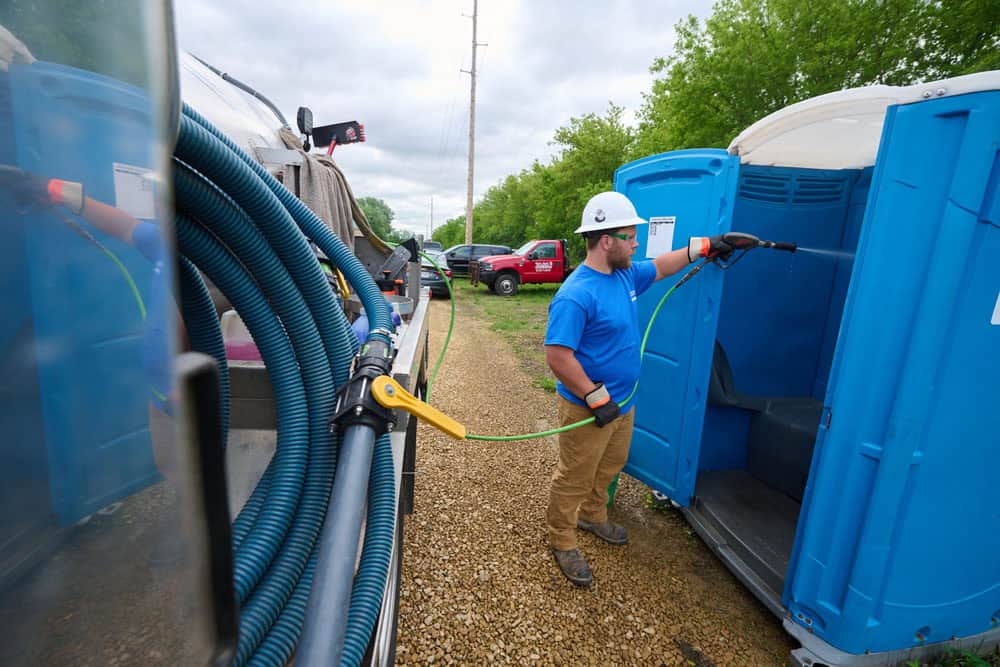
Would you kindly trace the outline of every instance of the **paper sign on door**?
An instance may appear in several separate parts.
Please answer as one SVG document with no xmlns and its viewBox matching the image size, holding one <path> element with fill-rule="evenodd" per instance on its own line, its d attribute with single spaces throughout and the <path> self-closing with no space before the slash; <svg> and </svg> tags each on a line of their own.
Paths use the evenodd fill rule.
<svg viewBox="0 0 1000 667">
<path fill-rule="evenodd" d="M 648 239 L 646 253 L 647 258 L 654 258 L 666 252 L 673 250 L 673 240 L 676 218 L 675 216 L 656 216 L 649 218 L 649 222 Z"/>
<path fill-rule="evenodd" d="M 115 193 L 115 207 L 139 219 L 151 220 L 156 218 L 153 184 L 146 176 L 152 170 L 142 167 L 120 163 L 113 163 L 113 178 Z"/>
</svg>

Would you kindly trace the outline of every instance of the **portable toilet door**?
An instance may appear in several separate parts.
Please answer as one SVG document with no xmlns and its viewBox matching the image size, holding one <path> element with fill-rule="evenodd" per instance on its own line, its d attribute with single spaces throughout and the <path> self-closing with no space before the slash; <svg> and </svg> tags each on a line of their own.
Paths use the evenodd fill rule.
<svg viewBox="0 0 1000 667">
<path fill-rule="evenodd" d="M 691 281 L 669 298 L 670 317 L 657 317 L 647 339 L 640 376 L 635 428 L 626 472 L 685 506 L 694 493 L 714 338 L 718 321 L 718 307 L 722 286 L 721 271 L 703 271 L 697 280 Z M 720 149 L 697 149 L 679 151 L 640 160 L 623 166 L 615 172 L 615 190 L 626 195 L 649 223 L 647 231 L 640 232 L 637 256 L 652 258 L 675 247 L 685 247 L 689 236 L 708 236 L 729 232 L 739 160 Z M 653 285 L 638 302 L 640 322 L 647 323 L 671 281 L 664 280 Z M 655 394 L 655 404 L 642 409 L 651 392 Z"/>
<path fill-rule="evenodd" d="M 151 263 L 134 248 L 58 210 L 44 207 L 33 214 L 35 223 L 24 228 L 24 285 L 31 308 L 31 327 L 38 340 L 45 342 L 36 358 L 52 509 L 61 524 L 68 525 L 161 479 L 154 462 L 149 425 L 149 383 L 144 379 L 142 346 L 145 313 L 153 273 Z M 153 170 L 151 104 L 145 90 L 103 75 L 56 63 L 39 61 L 9 66 L 10 114 L 15 129 L 15 165 L 26 171 L 82 183 L 87 196 L 145 220 L 156 219 L 153 193 L 143 175 Z"/>
<path fill-rule="evenodd" d="M 1000 270 L 1000 71 L 908 88 L 903 102 L 888 108 L 826 398 L 828 412 L 821 423 L 810 489 L 804 500 L 783 600 L 791 614 L 786 626 L 803 644 L 802 662 L 844 662 L 847 656 L 878 654 L 887 661 L 906 660 L 914 650 L 946 642 L 977 648 L 1000 642 L 1000 514 L 995 500 L 1000 464 Z"/>
</svg>

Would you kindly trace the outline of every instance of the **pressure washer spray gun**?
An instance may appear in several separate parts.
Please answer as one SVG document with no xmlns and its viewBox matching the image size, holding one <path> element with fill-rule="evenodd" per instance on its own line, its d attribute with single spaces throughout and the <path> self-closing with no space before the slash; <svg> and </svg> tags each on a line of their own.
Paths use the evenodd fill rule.
<svg viewBox="0 0 1000 667">
<path fill-rule="evenodd" d="M 708 263 L 713 263 L 724 270 L 729 268 L 741 259 L 751 250 L 758 248 L 768 248 L 793 252 L 797 250 L 796 244 L 762 240 L 751 234 L 736 232 L 730 232 L 717 237 L 693 237 L 689 238 L 688 254 L 691 259 L 703 257 L 703 261 L 692 269 L 676 284 L 675 288 L 679 287 L 696 274 Z M 740 252 L 735 258 L 730 259 L 734 252 Z"/>
</svg>

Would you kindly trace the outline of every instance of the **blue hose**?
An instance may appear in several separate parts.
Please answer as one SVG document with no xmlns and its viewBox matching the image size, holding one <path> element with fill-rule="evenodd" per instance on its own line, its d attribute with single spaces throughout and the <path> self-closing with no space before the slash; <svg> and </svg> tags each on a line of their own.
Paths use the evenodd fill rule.
<svg viewBox="0 0 1000 667">
<path fill-rule="evenodd" d="M 175 152 L 176 157 L 194 168 L 232 199 L 260 229 L 269 244 L 282 259 L 287 269 L 296 273 L 296 281 L 320 325 L 329 322 L 331 326 L 321 329 L 323 344 L 332 365 L 336 365 L 337 351 L 345 339 L 336 340 L 332 326 L 339 309 L 315 256 L 287 210 L 273 193 L 261 184 L 258 176 L 242 161 L 234 158 L 229 148 L 207 130 L 187 118 L 183 118 Z M 359 276 L 347 277 L 357 280 Z"/>
<path fill-rule="evenodd" d="M 240 600 L 244 602 L 235 664 L 246 664 L 266 636 L 296 588 L 312 552 L 322 522 L 333 471 L 331 438 L 327 424 L 328 400 L 324 401 L 322 378 L 311 377 L 303 366 L 304 385 L 310 410 L 310 443 L 307 473 L 296 513 L 277 557 L 269 563 L 259 557 L 259 553 L 247 550 L 247 541 L 242 543 L 236 554 L 235 563 L 237 590 Z M 199 230 L 193 222 L 182 217 L 177 220 L 182 251 L 196 255 L 199 251 L 210 276 L 231 299 L 238 310 L 264 298 L 236 260 L 216 246 L 219 255 L 214 258 L 204 257 L 205 247 L 213 243 L 208 233 Z M 270 340 L 262 336 L 258 321 L 248 318 L 247 323 L 256 340 L 263 341 L 259 346 L 268 368 L 273 356 L 269 348 Z M 268 493 L 267 504 L 274 502 L 273 494 Z M 249 587 L 254 584 L 252 594 L 248 596 Z M 328 376 L 325 381 L 332 388 L 332 384 Z M 279 455 L 283 443 L 279 442 Z"/>
<path fill-rule="evenodd" d="M 186 332 L 191 349 L 212 356 L 217 362 L 219 374 L 220 416 L 220 426 L 223 444 L 227 441 L 229 428 L 230 412 L 230 382 L 228 365 L 223 337 L 219 326 L 215 307 L 210 294 L 194 265 L 184 257 L 179 257 L 179 278 L 181 310 Z"/>
<path fill-rule="evenodd" d="M 386 339 L 391 326 L 388 305 L 364 267 L 322 221 L 227 138 L 190 109 L 185 109 L 175 162 L 179 209 L 191 215 L 178 217 L 180 249 L 223 290 L 240 313 L 258 345 L 270 375 L 278 413 L 278 447 L 273 460 L 234 524 L 235 583 L 243 608 L 236 664 L 284 665 L 294 652 L 303 628 L 318 552 L 318 532 L 324 521 L 335 463 L 335 443 L 328 431 L 333 392 L 346 381 L 357 344 L 302 233 L 310 237 L 346 275 L 372 317 L 372 337 Z M 375 444 L 365 542 L 347 616 L 343 664 L 357 664 L 370 641 L 379 612 L 392 547 L 395 516 L 393 463 L 387 435 Z"/>
<path fill-rule="evenodd" d="M 334 381 L 339 385 L 347 380 L 354 351 L 351 345 L 343 345 L 351 328 L 343 313 L 331 299 L 321 298 L 316 302 L 304 300 L 303 294 L 316 292 L 316 275 L 300 269 L 301 254 L 282 258 L 268 242 L 265 236 L 230 198 L 206 181 L 189 166 L 175 161 L 174 175 L 177 195 L 185 201 L 198 201 L 202 220 L 252 272 L 274 303 L 282 322 L 289 327 L 293 345 L 299 340 L 297 353 L 300 365 L 316 366 L 316 370 L 329 370 L 321 358 L 323 350 L 327 350 L 327 359 L 335 373 Z M 324 343 L 323 348 L 310 347 L 309 343 L 321 336 Z M 329 292 L 325 278 L 321 278 L 322 291 L 325 297 Z M 288 228 L 274 231 L 275 234 L 299 232 Z"/>
<path fill-rule="evenodd" d="M 205 272 L 230 300 L 237 309 L 257 343 L 269 375 L 274 392 L 278 423 L 278 444 L 270 467 L 272 472 L 267 496 L 254 525 L 254 529 L 264 525 L 265 530 L 251 530 L 235 554 L 234 581 L 239 600 L 245 600 L 277 555 L 292 522 L 305 480 L 305 470 L 308 459 L 309 435 L 305 388 L 297 366 L 292 347 L 280 323 L 273 313 L 267 300 L 241 267 L 210 234 L 196 223 L 182 215 L 178 215 L 176 227 L 179 250 Z"/>
<path fill-rule="evenodd" d="M 370 478 L 367 517 L 367 530 L 348 615 L 347 628 L 340 664 L 344 667 L 354 667 L 362 663 L 378 620 L 391 559 L 391 546 L 387 550 L 384 545 L 393 540 L 396 512 L 394 469 L 390 439 L 387 434 L 377 439 L 374 450 L 374 458 Z M 260 647 L 257 654 L 269 658 L 288 654 L 281 652 L 294 647 L 298 638 L 296 628 L 301 629 L 306 610 L 306 606 L 289 602 L 268 638 Z M 315 564 L 315 553 L 307 567 L 310 581 Z M 282 664 L 265 661 L 262 665 Z"/>
<path fill-rule="evenodd" d="M 183 108 L 184 115 L 202 127 L 226 146 L 248 167 L 259 177 L 288 210 L 305 235 L 315 243 L 345 275 L 356 291 L 372 321 L 372 330 L 380 329 L 392 331 L 390 309 L 381 292 L 369 275 L 364 266 L 351 251 L 326 225 L 321 219 L 272 176 L 256 161 L 247 154 L 196 111 L 185 104 Z M 378 334 L 384 342 L 389 343 L 389 338 Z"/>
<path fill-rule="evenodd" d="M 301 295 L 277 255 L 261 233 L 231 200 L 186 165 L 175 161 L 175 186 L 180 201 L 193 203 L 203 221 L 218 235 L 219 239 L 248 268 L 269 298 L 287 330 L 304 378 L 310 418 L 310 459 L 301 504 L 283 547 L 284 551 L 270 566 L 261 583 L 258 558 L 244 559 L 243 540 L 249 532 L 245 524 L 256 519 L 262 494 L 255 492 L 250 505 L 251 513 L 240 512 L 234 532 L 237 536 L 235 570 L 239 600 L 245 603 L 243 615 L 248 620 L 243 626 L 236 659 L 241 664 L 247 661 L 270 628 L 282 607 L 286 604 L 303 572 L 323 521 L 325 503 L 332 481 L 334 452 L 328 423 L 334 396 L 334 388 L 322 347 L 310 344 L 320 335 Z M 347 378 L 353 349 L 349 344 L 334 349 L 336 367 L 341 377 Z M 342 311 L 334 310 L 325 323 L 340 325 L 333 330 L 343 341 L 348 327 Z M 248 600 L 249 588 L 255 584 L 260 586 Z"/>
</svg>

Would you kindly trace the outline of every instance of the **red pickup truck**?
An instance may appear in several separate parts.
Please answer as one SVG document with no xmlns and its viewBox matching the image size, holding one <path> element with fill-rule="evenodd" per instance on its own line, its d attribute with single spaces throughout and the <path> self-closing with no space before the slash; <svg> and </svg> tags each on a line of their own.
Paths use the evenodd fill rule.
<svg viewBox="0 0 1000 667">
<path fill-rule="evenodd" d="M 510 254 L 484 257 L 478 263 L 478 279 L 500 296 L 509 296 L 516 294 L 521 284 L 559 283 L 563 281 L 572 270 L 568 257 L 565 240 L 531 240 Z"/>
</svg>

